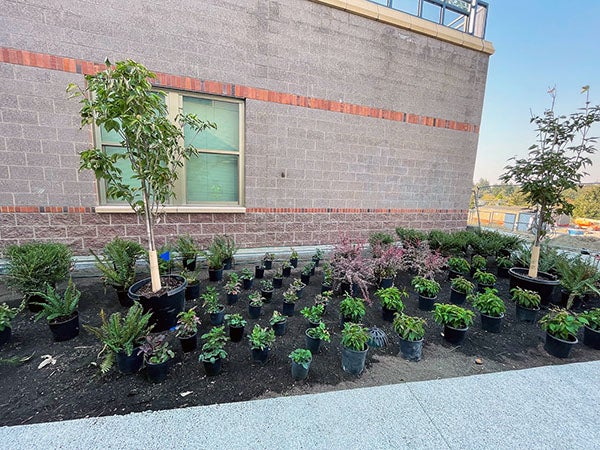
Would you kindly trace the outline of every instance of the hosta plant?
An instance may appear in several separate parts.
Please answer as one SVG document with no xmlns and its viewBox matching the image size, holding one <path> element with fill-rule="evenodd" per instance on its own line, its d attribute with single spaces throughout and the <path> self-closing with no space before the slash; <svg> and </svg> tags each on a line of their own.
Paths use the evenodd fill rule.
<svg viewBox="0 0 600 450">
<path fill-rule="evenodd" d="M 463 329 L 467 328 L 473 324 L 475 314 L 472 311 L 453 304 L 445 304 L 435 303 L 434 320 L 437 324 L 458 329 Z"/>
<path fill-rule="evenodd" d="M 510 290 L 512 300 L 522 307 L 530 309 L 538 309 L 541 303 L 541 298 L 539 293 L 535 291 L 523 289 L 520 287 L 516 287 Z"/>
<path fill-rule="evenodd" d="M 420 317 L 407 315 L 403 313 L 396 313 L 393 322 L 393 330 L 403 339 L 409 341 L 419 341 L 424 338 L 426 320 Z"/>
<path fill-rule="evenodd" d="M 485 288 L 485 291 L 470 295 L 468 299 L 479 312 L 488 316 L 495 317 L 502 317 L 506 311 L 506 307 L 502 299 L 497 295 L 498 293 L 497 289 L 489 288 Z"/>
<path fill-rule="evenodd" d="M 588 324 L 588 320 L 582 316 L 577 316 L 564 309 L 555 308 L 551 310 L 539 320 L 540 327 L 549 334 L 559 339 L 567 341 L 571 340 L 569 336 L 575 336 L 581 327 Z"/>
</svg>

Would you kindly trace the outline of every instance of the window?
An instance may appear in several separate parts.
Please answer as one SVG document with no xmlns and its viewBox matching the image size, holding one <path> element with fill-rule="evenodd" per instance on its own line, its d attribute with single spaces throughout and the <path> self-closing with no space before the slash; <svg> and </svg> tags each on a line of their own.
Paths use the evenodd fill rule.
<svg viewBox="0 0 600 450">
<path fill-rule="evenodd" d="M 170 201 L 172 206 L 209 207 L 234 207 L 243 205 L 243 130 L 244 102 L 234 99 L 175 92 L 164 92 L 165 100 L 170 118 L 174 120 L 180 111 L 197 114 L 200 118 L 217 124 L 217 130 L 209 129 L 199 134 L 185 127 L 184 131 L 184 142 L 186 146 L 192 145 L 200 151 L 199 155 L 188 160 L 180 173 L 175 190 L 176 197 Z M 121 151 L 120 139 L 117 133 L 99 129 L 96 133 L 96 139 L 108 154 Z M 99 181 L 100 200 L 102 205 L 120 205 L 123 203 L 107 197 L 104 182 Z M 126 161 L 122 161 L 121 169 L 125 177 L 131 176 L 132 171 Z"/>
</svg>

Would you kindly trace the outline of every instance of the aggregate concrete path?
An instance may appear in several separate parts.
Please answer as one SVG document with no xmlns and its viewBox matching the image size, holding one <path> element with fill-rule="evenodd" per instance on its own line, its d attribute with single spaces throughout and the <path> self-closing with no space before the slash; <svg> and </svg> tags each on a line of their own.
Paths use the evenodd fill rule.
<svg viewBox="0 0 600 450">
<path fill-rule="evenodd" d="M 299 396 L 153 412 L 10 427 L 0 427 L 0 449 L 145 449 L 394 449 L 398 448 L 463 449 L 498 448 L 589 449 L 600 448 L 600 361 L 596 361 L 431 381 L 418 382 Z"/>
</svg>

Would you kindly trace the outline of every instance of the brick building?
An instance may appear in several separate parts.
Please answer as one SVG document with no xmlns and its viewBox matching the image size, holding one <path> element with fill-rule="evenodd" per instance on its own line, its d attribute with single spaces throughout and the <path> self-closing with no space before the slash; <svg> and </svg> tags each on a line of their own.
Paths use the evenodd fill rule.
<svg viewBox="0 0 600 450">
<path fill-rule="evenodd" d="M 363 235 L 400 226 L 453 229 L 465 226 L 488 64 L 493 48 L 466 19 L 462 31 L 383 6 L 388 1 L 346 0 L 175 0 L 160 2 L 109 0 L 3 0 L 0 19 L 0 246 L 34 240 L 51 240 L 70 244 L 78 254 L 101 246 L 115 235 L 145 240 L 145 229 L 128 207 L 112 203 L 91 173 L 78 171 L 78 152 L 93 144 L 117 152 L 118 142 L 99 130 L 79 129 L 78 101 L 68 100 L 65 90 L 69 83 L 83 84 L 83 75 L 100 69 L 104 60 L 134 59 L 159 74 L 157 87 L 164 90 L 171 111 L 194 111 L 218 124 L 220 129 L 196 142 L 203 155 L 186 166 L 175 200 L 158 231 L 159 241 L 187 232 L 205 243 L 216 233 L 232 233 L 240 246 L 334 243 L 341 232 Z M 414 0 L 419 6 L 438 7 L 452 19 L 452 5 L 472 3 L 455 0 Z"/>
</svg>

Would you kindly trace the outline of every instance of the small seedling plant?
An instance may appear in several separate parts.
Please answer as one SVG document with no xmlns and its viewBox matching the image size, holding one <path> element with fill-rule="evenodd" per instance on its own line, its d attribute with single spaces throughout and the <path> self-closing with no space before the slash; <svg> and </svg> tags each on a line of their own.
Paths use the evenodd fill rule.
<svg viewBox="0 0 600 450">
<path fill-rule="evenodd" d="M 407 341 L 420 341 L 425 336 L 425 330 L 426 320 L 420 317 L 407 315 L 403 313 L 396 313 L 393 322 L 393 329 L 401 338 Z"/>
<path fill-rule="evenodd" d="M 152 364 L 161 364 L 174 357 L 174 352 L 170 349 L 166 334 L 158 334 L 160 335 L 147 336 L 143 344 L 140 346 L 139 353 L 144 355 L 146 362 Z"/>
<path fill-rule="evenodd" d="M 219 313 L 223 307 L 219 300 L 219 295 L 215 287 L 210 286 L 206 288 L 206 292 L 200 296 L 203 301 L 203 306 L 208 314 L 212 314 Z"/>
<path fill-rule="evenodd" d="M 247 268 L 243 268 L 240 275 L 240 279 L 243 280 L 252 280 L 254 277 L 254 275 L 251 270 Z"/>
<path fill-rule="evenodd" d="M 291 287 L 290 286 L 283 294 L 283 300 L 285 303 L 292 304 L 296 303 L 298 300 L 297 290 L 295 288 Z"/>
<path fill-rule="evenodd" d="M 233 328 L 241 328 L 246 326 L 247 325 L 247 321 L 245 320 L 241 314 L 228 314 L 224 316 L 224 319 L 227 324 L 228 325 Z"/>
</svg>

